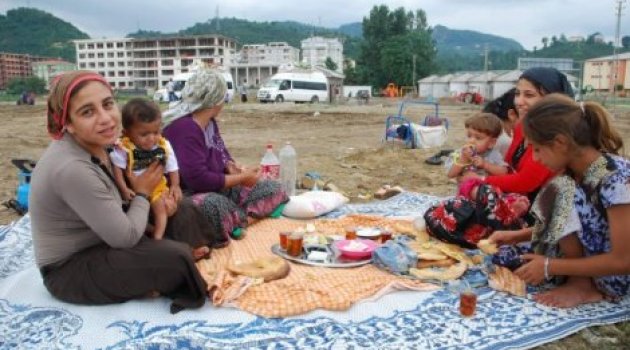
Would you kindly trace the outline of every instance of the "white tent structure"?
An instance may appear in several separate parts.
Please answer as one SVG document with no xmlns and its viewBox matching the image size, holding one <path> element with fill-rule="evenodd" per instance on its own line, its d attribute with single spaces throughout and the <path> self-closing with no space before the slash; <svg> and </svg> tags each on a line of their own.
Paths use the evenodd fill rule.
<svg viewBox="0 0 630 350">
<path fill-rule="evenodd" d="M 464 92 L 468 92 L 469 86 L 469 80 L 478 74 L 468 72 L 464 72 L 462 73 L 458 73 L 453 76 L 449 83 L 449 92 L 451 96 L 456 96 Z"/>
<path fill-rule="evenodd" d="M 418 86 L 419 96 L 422 97 L 433 97 L 433 85 L 434 81 L 439 77 L 436 75 L 431 75 L 422 79 L 418 80 Z"/>
<path fill-rule="evenodd" d="M 503 74 L 498 75 L 491 79 L 490 83 L 492 94 L 486 97 L 486 99 L 491 100 L 499 97 L 509 90 L 515 86 L 522 72 L 521 70 L 513 70 L 507 72 Z"/>
<path fill-rule="evenodd" d="M 470 78 L 468 84 L 469 92 L 476 92 L 482 95 L 486 99 L 493 95 L 492 91 L 492 87 L 490 83 L 491 79 L 497 76 L 499 73 L 495 71 L 487 71 Z"/>
<path fill-rule="evenodd" d="M 433 92 L 432 96 L 435 98 L 447 97 L 450 96 L 449 89 L 449 85 L 450 81 L 453 76 L 453 74 L 449 74 L 436 78 L 433 83 Z"/>
</svg>

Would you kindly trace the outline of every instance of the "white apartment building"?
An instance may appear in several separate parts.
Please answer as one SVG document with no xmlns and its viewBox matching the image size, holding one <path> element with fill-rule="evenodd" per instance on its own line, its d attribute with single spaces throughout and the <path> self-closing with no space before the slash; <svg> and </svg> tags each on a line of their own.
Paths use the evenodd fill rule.
<svg viewBox="0 0 630 350">
<path fill-rule="evenodd" d="M 262 63 L 266 64 L 269 63 L 289 63 L 298 62 L 300 50 L 291 46 L 285 42 L 270 42 L 266 44 L 251 44 L 243 45 L 239 53 L 237 60 L 238 63 L 251 63 L 249 64 Z"/>
<path fill-rule="evenodd" d="M 77 54 L 77 68 L 96 71 L 108 79 L 113 88 L 126 89 L 156 89 L 166 84 L 173 75 L 187 72 L 191 65 L 202 62 L 212 65 L 229 66 L 235 53 L 236 44 L 234 40 L 221 35 L 208 35 L 154 38 L 88 39 L 74 41 Z"/>
<path fill-rule="evenodd" d="M 301 41 L 302 56 L 303 62 L 304 62 L 312 66 L 325 66 L 324 62 L 328 56 L 337 64 L 337 72 L 343 72 L 343 45 L 340 39 L 336 38 L 327 38 L 316 36 L 314 36 Z"/>
<path fill-rule="evenodd" d="M 274 74 L 278 72 L 278 68 L 282 65 L 287 64 L 293 64 L 299 61 L 299 56 L 300 50 L 291 46 L 285 42 L 270 42 L 266 44 L 251 44 L 243 45 L 231 66 L 231 71 L 236 85 L 259 86 Z"/>
</svg>

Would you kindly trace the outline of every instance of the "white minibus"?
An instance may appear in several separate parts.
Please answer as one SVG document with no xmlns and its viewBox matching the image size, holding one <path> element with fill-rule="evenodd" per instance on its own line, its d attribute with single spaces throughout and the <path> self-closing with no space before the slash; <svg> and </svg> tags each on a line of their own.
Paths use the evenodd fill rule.
<svg viewBox="0 0 630 350">
<path fill-rule="evenodd" d="M 295 72 L 277 73 L 258 90 L 257 97 L 260 102 L 282 102 L 286 101 L 295 102 L 306 102 L 315 103 L 328 100 L 328 83 L 326 77 L 322 72 L 315 71 L 306 73 L 300 72 Z"/>
</svg>

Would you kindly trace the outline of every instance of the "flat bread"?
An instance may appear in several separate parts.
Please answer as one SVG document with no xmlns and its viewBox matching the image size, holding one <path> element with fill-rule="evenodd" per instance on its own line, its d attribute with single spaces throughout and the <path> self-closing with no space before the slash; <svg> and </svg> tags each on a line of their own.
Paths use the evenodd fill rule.
<svg viewBox="0 0 630 350">
<path fill-rule="evenodd" d="M 480 240 L 477 244 L 477 247 L 484 253 L 490 255 L 497 254 L 498 250 L 497 244 L 493 242 L 488 239 L 482 239 L 484 240 Z"/>
<path fill-rule="evenodd" d="M 436 242 L 435 247 L 440 250 L 444 254 L 461 262 L 465 263 L 469 266 L 474 265 L 472 259 L 466 254 L 462 248 L 454 244 L 449 244 L 441 242 Z"/>
<path fill-rule="evenodd" d="M 454 280 L 459 278 L 466 272 L 467 268 L 467 263 L 460 262 L 447 268 L 424 268 L 422 269 L 410 268 L 409 273 L 413 276 L 419 279 L 426 280 L 437 280 L 441 281 Z"/>
<path fill-rule="evenodd" d="M 419 260 L 443 260 L 449 257 L 443 253 L 439 250 L 435 248 L 435 246 L 431 243 L 420 243 L 416 241 L 411 241 L 405 243 L 409 248 L 416 252 Z"/>
<path fill-rule="evenodd" d="M 419 269 L 434 267 L 448 267 L 453 265 L 457 263 L 457 261 L 451 258 L 445 258 L 447 259 L 437 260 L 419 260 L 416 267 Z"/>
<path fill-rule="evenodd" d="M 416 228 L 415 233 L 415 237 L 417 242 L 421 243 L 425 243 L 429 241 L 430 240 L 430 236 L 426 230 L 417 230 Z"/>
<path fill-rule="evenodd" d="M 246 276 L 254 278 L 263 278 L 265 282 L 283 278 L 287 276 L 290 270 L 290 266 L 285 260 L 280 257 L 274 256 L 265 256 L 249 262 L 233 264 L 232 263 L 227 266 L 227 269 L 234 274 Z"/>
<path fill-rule="evenodd" d="M 392 224 L 392 227 L 395 232 L 403 234 L 415 236 L 415 230 L 411 221 L 397 221 Z"/>
<path fill-rule="evenodd" d="M 516 296 L 525 297 L 527 293 L 526 290 L 526 286 L 525 282 L 508 269 L 501 266 L 495 265 L 495 272 L 489 275 L 489 286 L 493 289 L 500 291 L 503 291 Z"/>
</svg>

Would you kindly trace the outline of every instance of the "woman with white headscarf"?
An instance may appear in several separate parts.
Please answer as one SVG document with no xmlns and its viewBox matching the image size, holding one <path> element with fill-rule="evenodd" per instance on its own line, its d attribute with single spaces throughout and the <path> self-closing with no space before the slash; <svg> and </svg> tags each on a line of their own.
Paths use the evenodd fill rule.
<svg viewBox="0 0 630 350">
<path fill-rule="evenodd" d="M 227 237 L 237 238 L 241 236 L 241 229 L 253 220 L 268 216 L 289 199 L 278 182 L 260 179 L 260 173 L 258 167 L 245 167 L 236 163 L 228 151 L 220 134 L 216 118 L 222 110 L 227 88 L 221 73 L 207 67 L 199 67 L 188 80 L 182 92 L 182 100 L 164 113 L 164 135 L 171 143 L 178 159 L 183 190 L 192 195 L 193 202 L 199 206 L 213 227 Z"/>
</svg>

